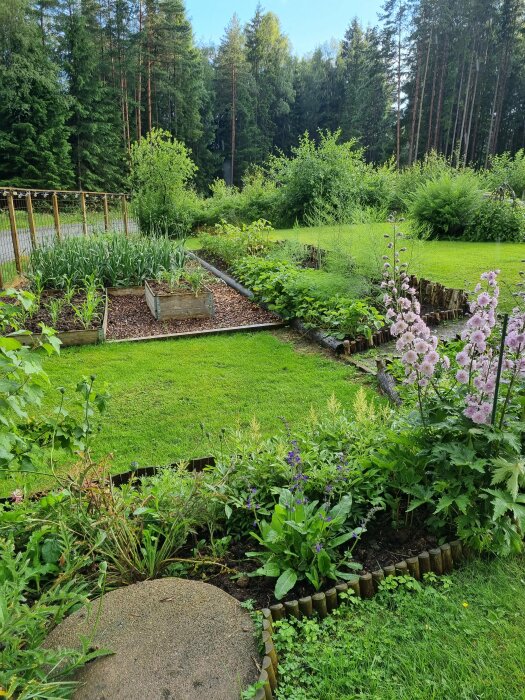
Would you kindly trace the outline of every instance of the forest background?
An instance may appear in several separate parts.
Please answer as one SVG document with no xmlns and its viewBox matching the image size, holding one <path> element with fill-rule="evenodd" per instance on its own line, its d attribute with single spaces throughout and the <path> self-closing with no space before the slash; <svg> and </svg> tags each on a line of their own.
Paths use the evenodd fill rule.
<svg viewBox="0 0 525 700">
<path fill-rule="evenodd" d="M 250 168 L 263 165 L 272 153 L 289 154 L 305 132 L 320 139 L 319 130 L 341 130 L 342 141 L 355 139 L 369 162 L 408 166 L 434 150 L 451 160 L 453 165 L 487 166 L 495 153 L 515 152 L 525 146 L 525 0 L 386 0 L 376 26 L 366 26 L 351 17 L 341 41 L 320 46 L 304 57 L 294 55 L 277 15 L 259 5 L 250 21 L 243 26 L 235 15 L 225 29 L 220 45 L 198 46 L 183 0 L 2 0 L 0 7 L 0 185 L 116 191 L 127 187 L 131 146 L 155 127 L 165 129 L 188 147 L 197 166 L 196 187 L 204 194 L 216 177 L 224 177 L 228 183 L 240 184 Z M 348 20 L 341 11 L 341 27 Z"/>
</svg>

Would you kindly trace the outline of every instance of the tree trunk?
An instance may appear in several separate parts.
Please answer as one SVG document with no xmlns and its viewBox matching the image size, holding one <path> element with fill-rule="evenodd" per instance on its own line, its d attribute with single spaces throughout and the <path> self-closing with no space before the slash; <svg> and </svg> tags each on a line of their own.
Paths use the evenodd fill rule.
<svg viewBox="0 0 525 700">
<path fill-rule="evenodd" d="M 419 107 L 418 123 L 417 130 L 415 148 L 414 161 L 417 161 L 418 157 L 419 144 L 424 100 L 425 90 L 427 78 L 430 53 L 432 38 L 432 28 L 429 37 L 428 44 L 423 80 L 421 92 L 421 99 Z"/>
<path fill-rule="evenodd" d="M 232 99 L 231 122 L 231 185 L 234 185 L 235 160 L 236 148 L 236 115 L 237 81 L 236 68 L 235 64 L 232 64 Z"/>
</svg>

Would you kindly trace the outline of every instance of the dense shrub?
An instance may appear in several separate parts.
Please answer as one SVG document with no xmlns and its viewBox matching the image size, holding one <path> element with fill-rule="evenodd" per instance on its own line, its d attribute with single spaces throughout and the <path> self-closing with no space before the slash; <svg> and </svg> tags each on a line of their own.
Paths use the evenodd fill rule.
<svg viewBox="0 0 525 700">
<path fill-rule="evenodd" d="M 270 248 L 269 233 L 272 229 L 271 225 L 264 218 L 247 225 L 234 226 L 225 222 L 215 225 L 215 234 L 201 234 L 200 239 L 201 250 L 204 254 L 225 262 L 229 266 L 242 257 L 254 255 L 261 255 Z"/>
<path fill-rule="evenodd" d="M 525 199 L 525 149 L 522 149 L 512 156 L 510 153 L 504 153 L 500 155 L 496 155 L 492 158 L 490 170 L 486 171 L 486 178 L 489 190 L 495 190 L 503 186 L 509 186 L 516 196 Z"/>
<path fill-rule="evenodd" d="M 465 239 L 476 241 L 523 241 L 525 237 L 525 207 L 521 203 L 491 197 L 484 200 L 473 214 L 465 232 Z"/>
<path fill-rule="evenodd" d="M 273 221 L 275 217 L 276 195 L 276 185 L 266 177 L 261 170 L 256 170 L 244 177 L 242 189 L 227 186 L 223 180 L 216 180 L 211 186 L 211 197 L 203 201 L 198 218 L 198 224 L 212 225 L 224 221 L 238 225 L 261 219 Z"/>
<path fill-rule="evenodd" d="M 462 173 L 454 176 L 447 174 L 427 182 L 419 187 L 413 196 L 409 212 L 417 227 L 432 238 L 460 238 L 464 233 L 481 201 L 481 194 L 476 180 L 470 173 Z"/>
<path fill-rule="evenodd" d="M 306 134 L 301 137 L 298 146 L 292 149 L 292 157 L 282 155 L 271 157 L 268 162 L 269 176 L 278 185 L 277 194 L 277 219 L 280 225 L 291 225 L 296 222 L 314 224 L 344 222 L 351 221 L 354 209 L 366 204 L 365 188 L 364 184 L 368 167 L 364 162 L 362 150 L 356 148 L 355 141 L 339 143 L 340 131 L 334 133 L 320 131 L 318 143 Z"/>
<path fill-rule="evenodd" d="M 406 211 L 409 207 L 416 190 L 426 183 L 432 180 L 436 180 L 448 174 L 453 174 L 457 171 L 453 169 L 449 160 L 443 156 L 433 151 L 425 155 L 423 159 L 412 164 L 395 173 L 393 180 L 393 191 L 390 199 L 388 203 L 390 210 L 402 211 Z"/>
<path fill-rule="evenodd" d="M 191 159 L 189 150 L 181 143 L 174 139 L 169 132 L 159 129 L 152 129 L 145 138 L 131 146 L 131 170 L 130 179 L 133 191 L 132 208 L 138 220 L 141 232 L 148 234 L 164 234 L 174 237 L 180 237 L 189 233 L 197 216 L 199 205 L 199 201 L 194 192 L 188 188 L 197 168 Z"/>
<path fill-rule="evenodd" d="M 110 234 L 83 238 L 72 238 L 61 241 L 52 246 L 33 250 L 30 258 L 29 277 L 37 280 L 43 288 L 62 289 L 68 286 L 82 286 L 86 278 L 90 278 L 99 285 L 110 287 L 119 287 L 140 286 L 147 278 L 155 278 L 159 272 L 181 266 L 185 258 L 185 253 L 182 247 L 165 237 L 125 236 L 121 234 Z"/>
</svg>

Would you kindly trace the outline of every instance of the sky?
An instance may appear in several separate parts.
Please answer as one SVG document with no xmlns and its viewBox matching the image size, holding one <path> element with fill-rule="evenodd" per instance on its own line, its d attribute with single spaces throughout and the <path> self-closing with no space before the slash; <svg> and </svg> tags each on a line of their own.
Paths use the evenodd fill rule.
<svg viewBox="0 0 525 700">
<path fill-rule="evenodd" d="M 347 26 L 356 15 L 365 24 L 376 24 L 378 11 L 385 0 L 260 0 L 264 10 L 274 12 L 280 18 L 283 31 L 289 36 L 295 54 L 304 55 L 333 38 L 341 39 Z M 187 11 L 192 23 L 195 36 L 198 43 L 219 43 L 225 28 L 234 13 L 237 13 L 243 24 L 253 16 L 258 0 L 186 0 Z"/>
</svg>

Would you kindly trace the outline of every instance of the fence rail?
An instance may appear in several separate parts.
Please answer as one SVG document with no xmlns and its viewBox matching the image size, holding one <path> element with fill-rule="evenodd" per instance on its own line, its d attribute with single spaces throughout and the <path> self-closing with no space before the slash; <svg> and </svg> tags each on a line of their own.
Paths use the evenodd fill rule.
<svg viewBox="0 0 525 700">
<path fill-rule="evenodd" d="M 50 245 L 67 237 L 87 235 L 100 232 L 119 232 L 125 235 L 136 232 L 138 228 L 129 211 L 129 194 L 120 193 L 62 190 L 47 190 L 32 188 L 0 187 L 0 289 L 12 282 L 18 275 L 22 275 L 26 269 L 31 251 L 41 245 Z"/>
</svg>

